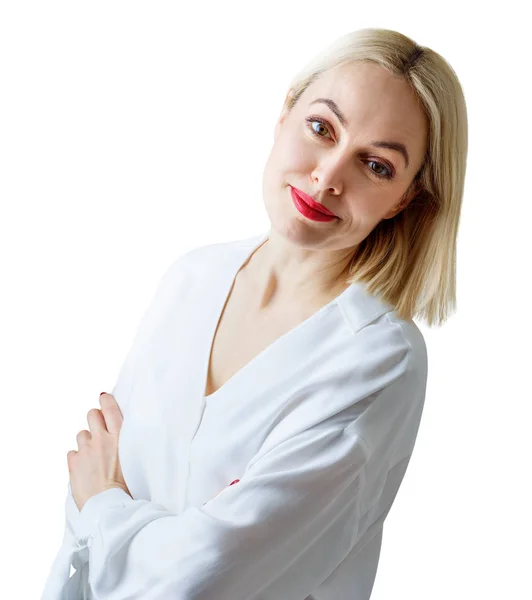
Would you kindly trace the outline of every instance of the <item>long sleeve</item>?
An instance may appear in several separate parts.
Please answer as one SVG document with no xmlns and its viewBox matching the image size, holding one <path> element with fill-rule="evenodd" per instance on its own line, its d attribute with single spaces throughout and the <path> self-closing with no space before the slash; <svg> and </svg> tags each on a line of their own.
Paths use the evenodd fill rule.
<svg viewBox="0 0 532 600">
<path fill-rule="evenodd" d="M 420 383 L 409 352 L 405 353 L 403 347 L 390 345 L 371 370 L 365 365 L 354 368 L 345 388 L 352 390 L 349 412 L 353 420 L 334 415 L 296 433 L 288 431 L 273 444 L 261 448 L 247 464 L 237 483 L 229 487 L 202 506 L 191 505 L 178 515 L 159 504 L 143 499 L 133 499 L 120 489 L 107 490 L 88 499 L 77 518 L 72 520 L 76 542 L 88 548 L 88 581 L 92 600 L 286 600 L 304 600 L 333 573 L 367 530 L 369 512 L 376 517 L 381 508 L 379 497 L 387 481 L 391 449 L 402 447 L 397 442 L 404 434 L 403 420 L 410 410 L 414 411 Z M 404 459 L 410 449 L 402 448 L 396 460 Z"/>
<path fill-rule="evenodd" d="M 84 600 L 89 597 L 89 591 L 83 588 L 89 558 L 86 540 L 76 539 L 73 528 L 73 523 L 79 519 L 79 511 L 73 499 L 69 481 L 65 501 L 65 523 L 62 544 L 53 562 L 41 596 L 41 600 Z M 191 253 L 188 252 L 174 260 L 163 274 L 157 286 L 156 291 L 141 317 L 137 326 L 134 337 L 127 354 L 120 368 L 116 382 L 111 392 L 120 406 L 126 403 L 129 396 L 132 383 L 132 366 L 138 350 L 142 348 L 145 339 L 152 331 L 158 322 L 158 316 L 172 300 L 172 295 L 176 285 L 180 284 L 185 273 L 182 269 L 185 258 Z M 76 571 L 70 578 L 71 565 L 75 567 Z M 82 594 L 81 598 L 78 593 Z"/>
<path fill-rule="evenodd" d="M 400 344 L 389 343 L 376 357 L 367 346 L 368 361 L 353 368 L 344 388 L 352 394 L 345 413 L 335 414 L 295 433 L 289 428 L 275 436 L 275 441 L 262 446 L 247 464 L 237 483 L 227 488 L 203 505 L 190 505 L 180 514 L 173 513 L 164 506 L 145 499 L 133 499 L 120 489 L 107 490 L 89 499 L 72 523 L 76 544 L 88 548 L 88 583 L 92 600 L 304 600 L 334 572 L 387 506 L 381 500 L 381 493 L 394 486 L 392 464 L 401 464 L 410 451 L 410 435 L 406 444 L 402 442 L 406 427 L 418 410 L 418 398 L 424 384 L 412 355 Z"/>
<path fill-rule="evenodd" d="M 363 487 L 368 453 L 363 440 L 353 427 L 331 428 L 325 424 L 305 431 L 278 445 L 252 464 L 238 482 L 201 507 L 190 507 L 178 516 L 147 500 L 134 500 L 120 489 L 108 490 L 90 498 L 82 508 L 75 532 L 78 540 L 86 540 L 89 548 L 89 580 L 94 600 L 169 600 L 248 600 L 255 598 L 303 599 L 332 572 L 351 548 L 357 533 L 360 492 Z"/>
</svg>

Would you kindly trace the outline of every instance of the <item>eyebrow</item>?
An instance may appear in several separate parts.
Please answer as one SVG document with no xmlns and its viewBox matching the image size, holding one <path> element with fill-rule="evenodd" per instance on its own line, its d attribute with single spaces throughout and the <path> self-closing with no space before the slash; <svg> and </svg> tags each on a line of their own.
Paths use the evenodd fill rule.
<svg viewBox="0 0 532 600">
<path fill-rule="evenodd" d="M 380 148 L 385 148 L 396 151 L 402 154 L 407 169 L 409 165 L 409 155 L 406 146 L 400 142 L 390 141 L 372 141 L 369 145 Z M 345 117 L 334 100 L 327 98 L 317 98 L 308 105 L 311 105 L 317 103 L 322 103 L 328 106 L 330 109 L 336 116 L 344 128 L 346 128 L 348 123 Z"/>
</svg>

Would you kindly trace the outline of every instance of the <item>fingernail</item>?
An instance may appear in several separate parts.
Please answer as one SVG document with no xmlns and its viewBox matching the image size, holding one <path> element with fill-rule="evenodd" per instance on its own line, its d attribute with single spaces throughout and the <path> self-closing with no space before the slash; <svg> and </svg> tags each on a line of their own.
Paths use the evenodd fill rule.
<svg viewBox="0 0 532 600">
<path fill-rule="evenodd" d="M 241 480 L 237 479 L 233 481 L 232 481 L 230 485 L 230 486 L 240 481 Z"/>
<path fill-rule="evenodd" d="M 100 396 L 106 393 L 107 392 L 102 392 L 101 391 Z"/>
</svg>

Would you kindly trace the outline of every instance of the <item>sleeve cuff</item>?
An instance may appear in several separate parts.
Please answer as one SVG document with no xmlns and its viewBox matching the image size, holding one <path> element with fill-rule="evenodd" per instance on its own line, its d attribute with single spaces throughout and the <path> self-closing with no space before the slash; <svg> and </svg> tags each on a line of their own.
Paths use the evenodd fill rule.
<svg viewBox="0 0 532 600">
<path fill-rule="evenodd" d="M 124 508 L 128 505 L 135 502 L 134 499 L 121 488 L 110 488 L 92 496 L 86 501 L 73 524 L 73 530 L 78 544 L 82 544 L 86 543 L 88 538 L 92 536 L 103 513 L 109 509 L 120 508 Z"/>
</svg>

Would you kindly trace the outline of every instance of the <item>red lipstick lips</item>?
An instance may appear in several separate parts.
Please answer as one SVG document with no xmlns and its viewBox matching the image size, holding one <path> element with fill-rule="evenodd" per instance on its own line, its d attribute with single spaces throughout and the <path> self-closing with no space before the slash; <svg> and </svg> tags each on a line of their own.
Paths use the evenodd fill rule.
<svg viewBox="0 0 532 600">
<path fill-rule="evenodd" d="M 303 214 L 309 218 L 316 221 L 330 221 L 339 218 L 333 213 L 321 204 L 314 201 L 310 196 L 298 189 L 291 186 L 291 194 L 296 208 Z"/>
</svg>

